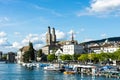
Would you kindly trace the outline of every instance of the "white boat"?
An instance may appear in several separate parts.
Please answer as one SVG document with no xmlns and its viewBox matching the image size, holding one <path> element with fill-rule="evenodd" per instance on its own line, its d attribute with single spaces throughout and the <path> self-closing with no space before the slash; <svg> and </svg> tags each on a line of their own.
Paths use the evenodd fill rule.
<svg viewBox="0 0 120 80">
<path fill-rule="evenodd" d="M 22 66 L 29 67 L 27 68 L 32 67 L 39 67 L 39 64 L 37 63 L 22 63 Z"/>
<path fill-rule="evenodd" d="M 55 71 L 59 71 L 60 70 L 59 66 L 51 64 L 48 66 L 44 67 L 44 70 Z"/>
<path fill-rule="evenodd" d="M 74 65 L 73 70 L 78 73 L 85 73 L 89 74 L 89 73 L 94 75 L 96 70 L 96 66 L 84 65 Z"/>
</svg>

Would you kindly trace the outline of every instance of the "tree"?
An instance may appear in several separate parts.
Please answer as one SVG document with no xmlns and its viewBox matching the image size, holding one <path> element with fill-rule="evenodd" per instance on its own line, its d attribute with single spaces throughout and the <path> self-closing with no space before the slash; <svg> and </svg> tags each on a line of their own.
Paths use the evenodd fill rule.
<svg viewBox="0 0 120 80">
<path fill-rule="evenodd" d="M 3 54 L 2 59 L 3 60 L 7 60 L 7 54 Z"/>
<path fill-rule="evenodd" d="M 66 60 L 72 60 L 73 59 L 72 55 L 66 54 L 60 56 L 61 60 L 65 61 Z"/>
<path fill-rule="evenodd" d="M 43 53 L 42 54 L 42 49 L 39 49 L 38 52 L 37 56 L 40 57 L 42 57 Z"/>
<path fill-rule="evenodd" d="M 81 54 L 73 54 L 73 58 L 74 60 L 78 60 L 78 56 L 79 58 Z"/>
<path fill-rule="evenodd" d="M 47 57 L 48 62 L 49 61 L 52 61 L 56 59 L 55 54 L 49 54 Z"/>
<path fill-rule="evenodd" d="M 35 55 L 33 45 L 30 41 L 29 43 L 29 48 L 30 60 L 34 61 L 35 59 Z"/>
<path fill-rule="evenodd" d="M 26 51 L 23 56 L 23 62 L 28 63 L 30 59 L 30 52 L 28 51 Z"/>
<path fill-rule="evenodd" d="M 24 53 L 23 58 L 23 62 L 28 62 L 36 60 L 35 59 L 35 52 L 33 51 L 35 51 L 33 47 L 33 45 L 30 41 L 29 43 L 29 49 Z"/>
<path fill-rule="evenodd" d="M 119 62 L 120 58 L 120 49 L 119 49 L 115 52 L 114 53 L 115 60 L 118 60 Z"/>
<path fill-rule="evenodd" d="M 88 55 L 86 54 L 82 54 L 79 58 L 78 56 L 78 60 L 84 62 L 86 62 L 88 59 Z"/>
<path fill-rule="evenodd" d="M 99 54 L 94 53 L 90 53 L 89 55 L 88 53 L 88 58 L 90 61 L 97 62 L 99 61 L 99 57 L 97 55 Z"/>
<path fill-rule="evenodd" d="M 110 55 L 106 53 L 102 53 L 98 56 L 100 56 L 100 61 L 104 61 L 108 60 L 109 57 L 107 56 Z"/>
</svg>

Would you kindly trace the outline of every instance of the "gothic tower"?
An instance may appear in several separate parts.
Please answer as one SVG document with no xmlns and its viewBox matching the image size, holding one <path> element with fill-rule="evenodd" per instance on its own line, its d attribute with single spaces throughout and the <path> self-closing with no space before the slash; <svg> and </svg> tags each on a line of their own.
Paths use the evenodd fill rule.
<svg viewBox="0 0 120 80">
<path fill-rule="evenodd" d="M 77 41 L 74 40 L 74 33 L 72 31 L 71 38 L 71 44 L 77 44 Z"/>
<path fill-rule="evenodd" d="M 74 36 L 72 31 L 71 41 L 74 41 Z"/>
<path fill-rule="evenodd" d="M 48 26 L 48 31 L 46 35 L 46 41 L 47 45 L 51 45 L 52 43 L 52 39 L 50 26 Z"/>
<path fill-rule="evenodd" d="M 52 42 L 54 46 L 56 42 L 56 39 L 55 28 L 52 28 Z"/>
</svg>

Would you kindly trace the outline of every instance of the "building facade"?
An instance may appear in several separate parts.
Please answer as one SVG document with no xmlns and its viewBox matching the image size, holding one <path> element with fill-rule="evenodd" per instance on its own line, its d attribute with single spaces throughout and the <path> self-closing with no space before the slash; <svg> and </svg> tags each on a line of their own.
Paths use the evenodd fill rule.
<svg viewBox="0 0 120 80">
<path fill-rule="evenodd" d="M 17 60 L 17 64 L 18 63 L 20 64 L 23 63 L 23 55 L 28 53 L 25 52 L 29 51 L 30 47 L 30 43 L 29 42 L 29 46 L 25 46 L 20 49 L 19 50 L 17 53 L 17 58 L 16 56 Z M 37 53 L 35 49 L 33 49 L 34 51 L 33 50 L 34 54 L 32 55 L 34 58 L 34 60 L 32 60 L 31 56 L 30 55 L 29 61 L 34 61 L 36 61 Z M 31 54 L 32 54 L 32 53 L 31 52 Z"/>
<path fill-rule="evenodd" d="M 72 55 L 75 54 L 79 54 L 84 53 L 84 51 L 83 46 L 79 45 L 71 44 L 67 45 L 64 45 L 63 48 L 63 54 L 68 54 Z"/>
<path fill-rule="evenodd" d="M 11 52 L 8 52 L 7 57 L 7 63 L 13 63 L 17 60 L 15 60 L 15 55 L 16 57 L 15 53 Z"/>
<path fill-rule="evenodd" d="M 107 40 L 103 41 L 105 42 L 99 43 L 92 43 L 88 45 L 87 46 L 87 53 L 103 53 L 101 52 L 106 53 L 112 53 L 118 50 L 120 46 L 119 47 L 119 43 L 113 42 L 111 42 Z"/>
<path fill-rule="evenodd" d="M 56 48 L 56 51 L 59 47 L 57 44 L 55 30 L 55 28 L 52 28 L 52 32 L 51 34 L 51 30 L 50 26 L 48 26 L 48 30 L 46 36 L 46 45 L 42 47 L 42 52 L 47 55 L 51 53 L 50 52 L 51 50 L 55 50 Z"/>
</svg>

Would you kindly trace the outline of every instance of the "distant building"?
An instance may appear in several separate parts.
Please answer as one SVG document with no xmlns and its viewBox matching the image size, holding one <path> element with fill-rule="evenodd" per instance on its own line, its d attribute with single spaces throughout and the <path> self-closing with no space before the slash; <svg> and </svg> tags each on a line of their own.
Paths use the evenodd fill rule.
<svg viewBox="0 0 120 80">
<path fill-rule="evenodd" d="M 71 40 L 67 41 L 56 41 L 56 36 L 54 27 L 52 30 L 52 34 L 51 31 L 50 27 L 48 27 L 48 31 L 46 35 L 46 44 L 48 44 L 43 47 L 42 48 L 42 52 L 47 55 L 50 54 L 52 50 L 56 50 L 55 54 L 57 54 L 60 50 L 60 54 L 62 52 L 64 54 L 72 54 L 70 55 L 75 54 L 83 53 L 84 51 L 83 46 L 82 46 L 78 44 L 77 40 L 74 40 L 74 36 L 72 32 Z"/>
<path fill-rule="evenodd" d="M 29 50 L 29 46 L 25 46 L 20 49 L 19 50 L 17 53 L 17 63 L 23 63 L 23 56 L 25 53 L 25 52 Z"/>
<path fill-rule="evenodd" d="M 63 54 L 68 54 L 72 55 L 75 54 L 79 54 L 84 53 L 84 51 L 83 46 L 74 44 L 70 44 L 68 45 L 64 45 L 63 48 Z"/>
<path fill-rule="evenodd" d="M 2 51 L 0 51 L 0 60 L 2 60 Z"/>
<path fill-rule="evenodd" d="M 15 55 L 16 57 L 15 53 L 11 52 L 8 52 L 7 57 L 7 63 L 14 63 L 15 61 Z"/>
<path fill-rule="evenodd" d="M 77 40 L 74 40 L 74 36 L 72 32 L 71 40 L 65 41 L 56 41 L 56 37 L 57 37 L 55 33 L 55 29 L 53 28 L 52 27 L 52 32 L 51 34 L 51 29 L 49 26 L 48 29 L 46 36 L 46 45 L 42 47 L 42 52 L 47 55 L 50 54 L 52 54 L 50 53 L 54 50 L 56 50 L 55 54 L 59 52 L 57 51 L 60 51 L 61 48 L 63 53 L 61 54 L 69 54 L 73 55 L 74 54 L 89 53 L 102 53 L 100 52 L 108 53 L 112 53 L 118 50 L 120 46 L 120 37 L 107 38 L 107 39 L 98 40 L 85 42 L 78 44 Z"/>
<path fill-rule="evenodd" d="M 71 40 L 62 42 L 61 41 L 62 45 L 61 43 L 62 47 L 61 46 L 62 50 L 62 54 L 68 54 L 72 55 L 75 54 L 79 54 L 84 53 L 84 47 L 83 46 L 78 44 L 77 40 L 74 40 L 74 36 L 72 32 Z M 60 51 L 60 50 L 59 49 L 59 51 Z"/>
<path fill-rule="evenodd" d="M 56 51 L 59 47 L 57 44 L 55 30 L 55 28 L 52 28 L 52 32 L 51 34 L 51 29 L 49 25 L 48 27 L 48 31 L 46 35 L 46 45 L 42 47 L 42 52 L 47 55 L 51 53 L 50 52 L 51 50 L 55 50 L 56 48 Z"/>
<path fill-rule="evenodd" d="M 63 50 L 62 49 L 58 49 L 55 53 L 56 56 L 58 56 L 62 54 L 63 54 Z"/>
<path fill-rule="evenodd" d="M 21 64 L 22 62 L 23 64 L 23 56 L 25 53 L 25 52 L 29 51 L 30 46 L 25 46 L 20 49 L 19 50 L 17 53 L 17 63 Z M 35 49 L 34 51 L 35 55 L 34 53 L 35 56 L 35 60 L 37 56 Z"/>
<path fill-rule="evenodd" d="M 118 50 L 120 46 L 119 47 L 119 42 L 117 41 L 118 42 L 110 41 L 107 39 L 105 40 L 104 41 L 104 42 L 91 43 L 87 44 L 87 48 L 86 46 L 87 50 L 87 53 L 103 53 L 101 52 L 106 53 L 112 53 Z"/>
<path fill-rule="evenodd" d="M 72 32 L 71 40 L 63 41 L 58 41 L 58 43 L 57 44 L 61 46 L 72 44 L 74 44 L 78 45 L 78 44 L 77 40 L 74 40 L 74 36 Z"/>
<path fill-rule="evenodd" d="M 64 54 L 68 54 L 72 55 L 75 54 L 79 54 L 84 53 L 84 48 L 81 44 L 80 46 L 76 40 L 74 40 L 74 36 L 72 32 L 71 41 L 66 42 L 65 46 L 64 44 L 63 47 L 63 52 Z"/>
</svg>

